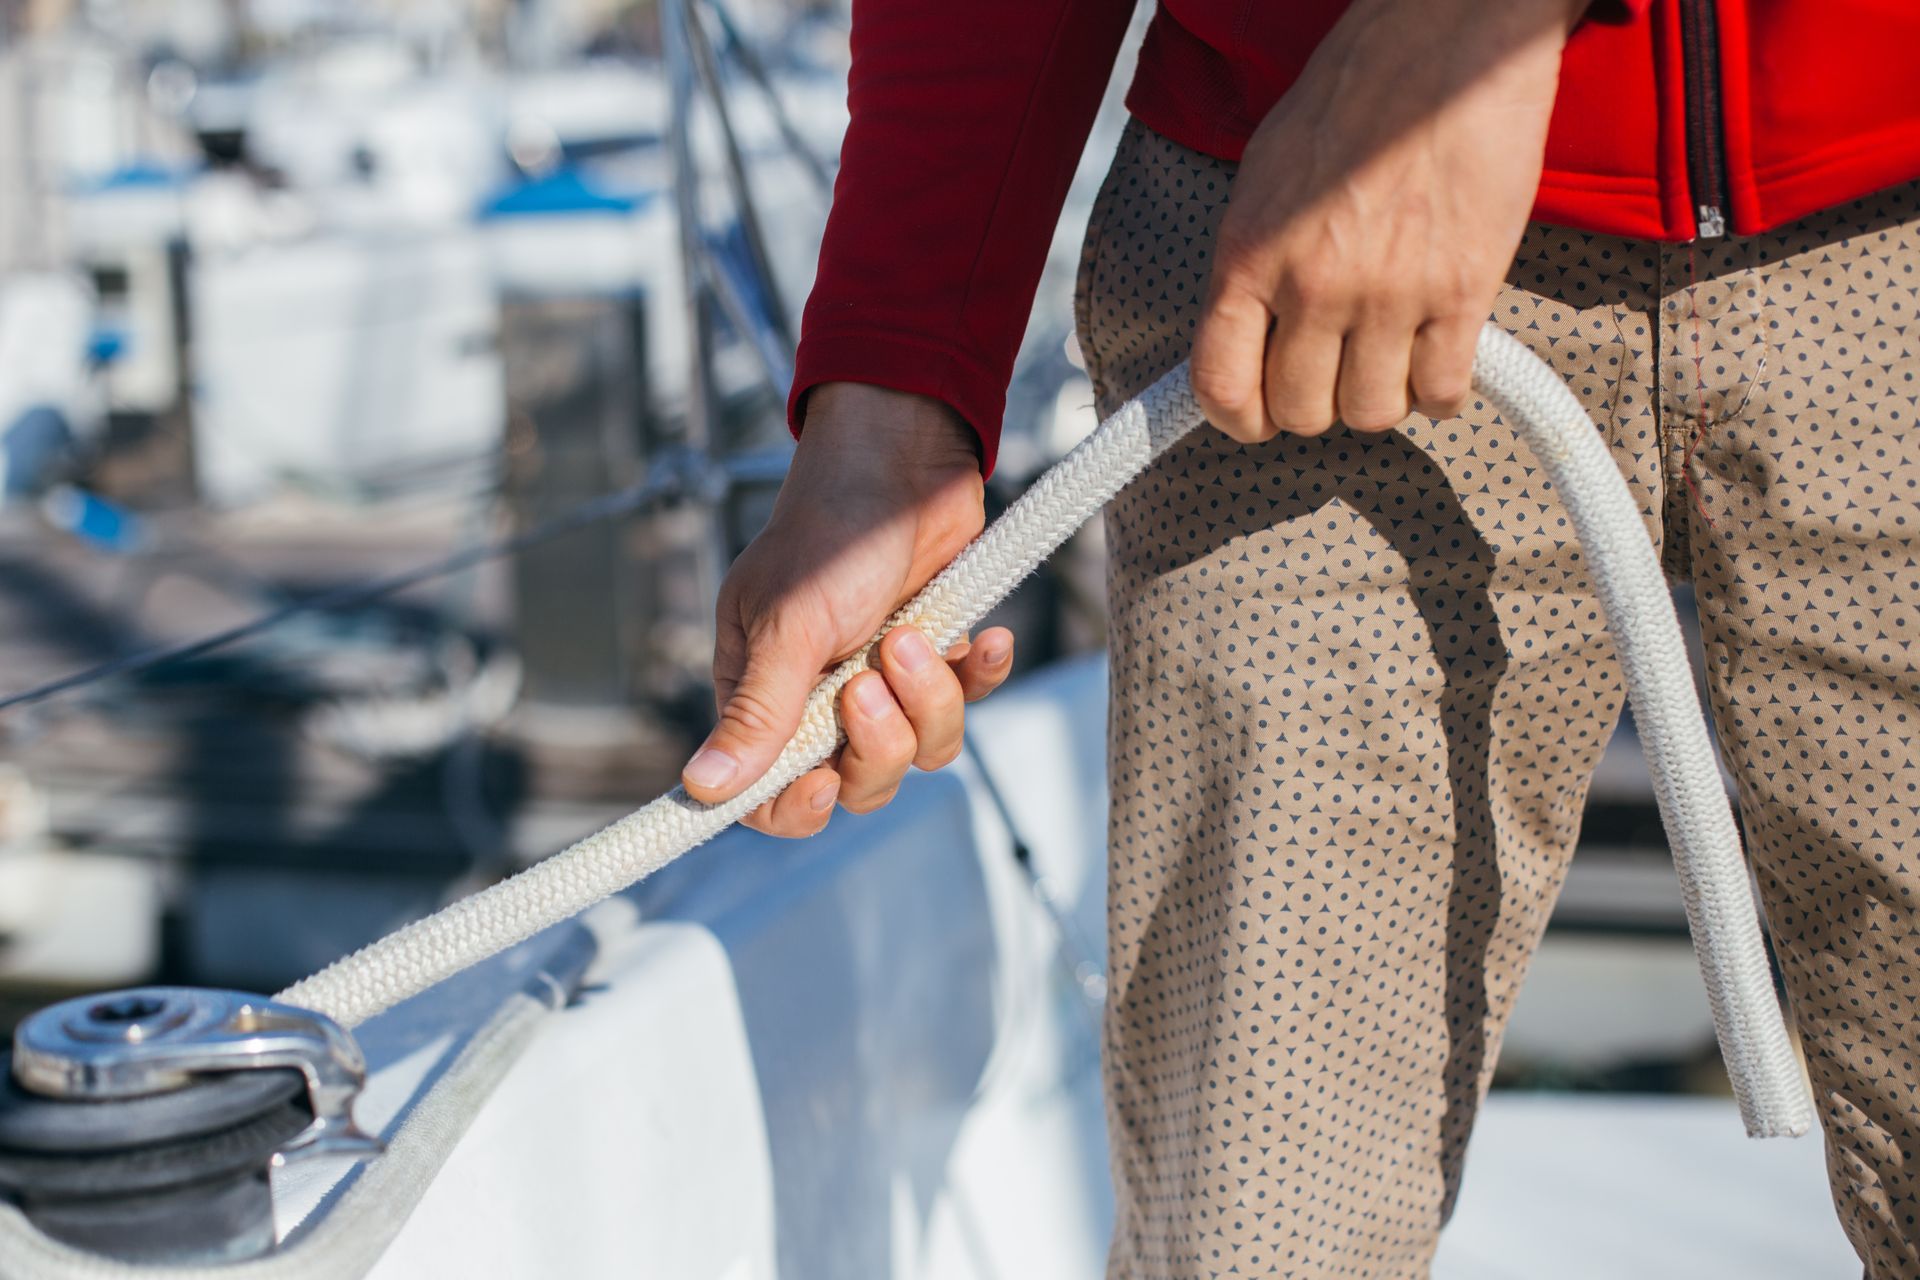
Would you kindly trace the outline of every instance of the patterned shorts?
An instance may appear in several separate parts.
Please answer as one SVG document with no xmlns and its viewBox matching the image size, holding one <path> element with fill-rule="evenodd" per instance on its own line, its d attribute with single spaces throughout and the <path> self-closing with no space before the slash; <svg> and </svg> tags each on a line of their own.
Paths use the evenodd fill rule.
<svg viewBox="0 0 1920 1280">
<path fill-rule="evenodd" d="M 1173 449 L 1109 508 L 1112 667 L 1110 965 L 1106 1066 L 1119 1209 L 1110 1275 L 1131 1280 L 1237 1276 L 1425 1276 L 1513 1001 L 1571 857 L 1589 778 L 1622 708 L 1623 685 L 1565 513 L 1503 422 L 1477 403 L 1461 419 L 1414 419 L 1374 442 L 1344 432 L 1243 446 L 1205 430 Z M 1674 575 L 1696 585 L 1712 701 L 1824 1125 L 1836 1206 L 1872 1277 L 1920 1276 L 1920 927 L 1920 757 L 1920 184 L 1886 191 L 1760 237 L 1665 245 L 1533 226 L 1521 245 L 1495 316 L 1571 382 L 1603 429 Z M 1080 276 L 1080 336 L 1104 414 L 1187 353 L 1234 168 L 1131 125 L 1094 210 Z"/>
</svg>

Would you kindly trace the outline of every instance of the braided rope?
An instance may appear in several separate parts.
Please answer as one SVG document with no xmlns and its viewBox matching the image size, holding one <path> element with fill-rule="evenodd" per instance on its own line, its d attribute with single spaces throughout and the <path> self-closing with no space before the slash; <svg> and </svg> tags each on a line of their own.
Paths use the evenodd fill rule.
<svg viewBox="0 0 1920 1280">
<path fill-rule="evenodd" d="M 1776 996 L 1740 839 L 1700 707 L 1667 581 L 1628 488 L 1599 433 L 1570 388 L 1523 344 L 1490 325 L 1479 336 L 1474 383 L 1525 439 L 1567 508 L 1613 637 L 1676 870 L 1723 1057 L 1749 1136 L 1800 1136 L 1813 1126 L 1812 1106 Z"/>
<path fill-rule="evenodd" d="M 1474 382 L 1528 441 L 1566 502 L 1613 628 L 1673 848 L 1721 1045 L 1750 1134 L 1801 1134 L 1811 1125 L 1811 1111 L 1773 991 L 1736 831 L 1698 710 L 1671 600 L 1635 506 L 1597 431 L 1569 389 L 1519 343 L 1489 326 L 1480 340 Z M 279 1000 L 319 1011 L 351 1027 L 651 874 L 739 820 L 827 758 L 843 740 L 837 697 L 850 678 L 865 669 L 877 637 L 824 678 L 808 699 L 799 729 L 768 772 L 733 801 L 708 807 L 678 788 L 535 866 L 380 939 L 280 993 Z M 911 623 L 940 651 L 957 640 L 1164 449 L 1203 421 L 1183 363 L 1124 406 L 1050 470 L 881 629 Z"/>
</svg>

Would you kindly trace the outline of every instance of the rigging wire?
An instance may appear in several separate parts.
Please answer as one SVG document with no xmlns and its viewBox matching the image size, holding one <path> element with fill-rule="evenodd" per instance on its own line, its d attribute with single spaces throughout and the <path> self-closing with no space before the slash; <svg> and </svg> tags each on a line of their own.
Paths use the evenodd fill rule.
<svg viewBox="0 0 1920 1280">
<path fill-rule="evenodd" d="M 683 468 L 667 466 L 632 486 L 586 501 L 546 521 L 510 536 L 467 544 L 432 562 L 289 601 L 244 622 L 197 637 L 136 651 L 0 697 L 0 712 L 33 704 L 109 679 L 195 658 L 255 636 L 303 615 L 357 607 L 434 579 L 467 570 L 494 559 L 512 555 L 601 521 L 631 514 L 686 493 L 691 489 Z"/>
</svg>

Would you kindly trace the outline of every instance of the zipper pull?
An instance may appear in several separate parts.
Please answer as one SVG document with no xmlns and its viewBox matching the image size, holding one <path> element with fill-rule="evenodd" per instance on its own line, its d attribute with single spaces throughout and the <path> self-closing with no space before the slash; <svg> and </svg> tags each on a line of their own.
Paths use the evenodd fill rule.
<svg viewBox="0 0 1920 1280">
<path fill-rule="evenodd" d="M 1710 239 L 1725 237 L 1726 227 L 1723 213 L 1718 207 L 1710 205 L 1700 205 L 1696 210 L 1697 230 L 1697 238 Z"/>
</svg>

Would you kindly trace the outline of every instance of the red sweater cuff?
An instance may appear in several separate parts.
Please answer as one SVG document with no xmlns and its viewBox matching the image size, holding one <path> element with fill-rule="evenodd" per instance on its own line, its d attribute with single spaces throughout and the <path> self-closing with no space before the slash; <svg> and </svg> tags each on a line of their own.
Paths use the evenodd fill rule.
<svg viewBox="0 0 1920 1280">
<path fill-rule="evenodd" d="M 959 350 L 899 332 L 838 329 L 826 332 L 809 328 L 800 344 L 788 407 L 789 424 L 797 439 L 803 427 L 806 394 L 815 386 L 834 381 L 855 382 L 933 397 L 952 407 L 980 437 L 982 474 L 991 475 L 996 460 L 1006 395 L 1006 377 Z"/>
</svg>

